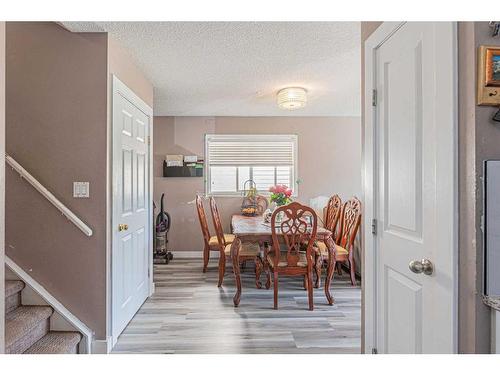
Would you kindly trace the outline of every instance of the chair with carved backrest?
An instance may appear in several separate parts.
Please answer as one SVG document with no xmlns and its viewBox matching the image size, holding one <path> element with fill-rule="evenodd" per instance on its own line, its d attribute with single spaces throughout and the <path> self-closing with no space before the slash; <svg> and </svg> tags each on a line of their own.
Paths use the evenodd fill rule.
<svg viewBox="0 0 500 375">
<path fill-rule="evenodd" d="M 340 197 L 336 194 L 329 199 L 327 206 L 327 210 L 325 220 L 325 228 L 332 232 L 334 240 L 337 239 L 337 225 L 339 221 L 340 216 L 342 207 L 342 202 Z"/>
<path fill-rule="evenodd" d="M 313 310 L 314 305 L 313 300 L 312 276 L 314 263 L 314 252 L 313 245 L 316 238 L 317 226 L 317 215 L 313 209 L 296 202 L 293 202 L 287 205 L 277 208 L 274 212 L 271 218 L 272 244 L 271 250 L 267 252 L 266 259 L 269 269 L 273 275 L 274 285 L 274 308 L 278 310 L 278 288 L 279 284 L 278 280 L 280 274 L 291 276 L 302 276 L 305 280 L 306 288 L 308 292 L 309 306 L 309 310 Z M 281 220 L 277 222 L 277 218 L 282 216 Z"/>
<path fill-rule="evenodd" d="M 348 261 L 349 265 L 351 282 L 354 287 L 356 285 L 355 274 L 356 268 L 354 257 L 354 242 L 361 223 L 361 203 L 359 199 L 355 197 L 353 197 L 345 203 L 342 208 L 340 229 L 339 236 L 336 242 L 336 262 L 343 262 Z"/>
<path fill-rule="evenodd" d="M 324 218 L 324 227 L 329 230 L 332 234 L 332 238 L 335 240 L 340 237 L 340 231 L 337 231 L 337 228 L 342 208 L 342 202 L 340 197 L 336 194 L 330 198 L 326 207 L 326 210 Z M 326 244 L 322 241 L 317 241 L 315 244 L 316 249 L 315 274 L 316 278 L 315 283 L 315 288 L 319 288 L 320 285 L 321 273 L 324 259 L 327 259 L 328 255 L 328 250 Z"/>
<path fill-rule="evenodd" d="M 210 197 L 210 205 L 212 217 L 218 243 L 218 249 L 220 253 L 219 262 L 219 273 L 218 286 L 219 288 L 222 284 L 225 272 L 226 258 L 231 256 L 231 243 L 226 240 L 226 236 L 223 232 L 223 227 L 217 205 L 214 197 Z M 261 259 L 259 256 L 260 252 L 260 247 L 258 243 L 240 243 L 239 254 L 239 258 L 240 262 L 244 262 L 248 260 L 253 260 L 255 263 L 256 285 L 260 288 L 260 283 L 259 281 L 261 272 L 263 267 Z"/>
<path fill-rule="evenodd" d="M 203 203 L 203 199 L 200 195 L 196 195 L 196 206 L 199 220 L 203 237 L 204 242 L 203 259 L 204 261 L 203 272 L 206 272 L 208 264 L 210 257 L 210 251 L 219 251 L 219 244 L 217 236 L 210 236 L 207 219 L 204 208 Z M 233 242 L 235 236 L 231 234 L 223 234 L 225 242 L 229 244 Z"/>
</svg>

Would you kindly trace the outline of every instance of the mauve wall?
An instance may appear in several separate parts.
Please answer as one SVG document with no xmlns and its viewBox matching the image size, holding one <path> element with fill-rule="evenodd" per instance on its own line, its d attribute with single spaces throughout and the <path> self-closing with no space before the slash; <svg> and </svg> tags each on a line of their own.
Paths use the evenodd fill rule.
<svg viewBox="0 0 500 375">
<path fill-rule="evenodd" d="M 498 107 L 476 105 L 477 75 L 477 50 L 480 45 L 500 45 L 498 38 L 491 37 L 491 29 L 487 22 L 462 22 L 458 24 L 459 58 L 459 175 L 460 219 L 459 302 L 459 351 L 466 353 L 490 353 L 490 309 L 482 303 L 483 261 L 483 233 L 481 229 L 481 218 L 483 214 L 483 162 L 488 159 L 500 159 L 500 126 L 491 119 Z"/>
<path fill-rule="evenodd" d="M 4 334 L 4 266 L 4 232 L 5 227 L 4 214 L 4 198 L 5 186 L 4 181 L 5 165 L 3 162 L 0 166 L 0 354 L 4 352 L 5 337 Z M 0 22 L 0 155 L 3 155 L 5 151 L 5 22 Z"/>
<path fill-rule="evenodd" d="M 169 237 L 170 249 L 176 252 L 179 257 L 181 251 L 197 251 L 201 253 L 203 243 L 197 215 L 193 201 L 197 192 L 204 193 L 204 178 L 162 178 L 162 162 L 166 154 L 204 154 L 204 134 L 298 134 L 299 176 L 302 181 L 299 187 L 298 201 L 308 204 L 311 198 L 338 193 L 344 201 L 354 195 L 359 196 L 361 191 L 361 133 L 359 117 L 177 117 L 154 117 L 154 152 L 155 156 L 154 171 L 154 199 L 157 204 L 162 192 L 166 193 L 166 210 L 172 215 L 172 225 Z M 241 204 L 241 197 L 216 197 L 225 228 L 229 232 L 230 215 L 238 212 Z"/>
<path fill-rule="evenodd" d="M 111 74 L 115 75 L 139 97 L 153 109 L 153 85 L 149 80 L 136 65 L 126 50 L 119 45 L 113 38 L 108 37 L 108 62 L 109 78 L 111 78 Z"/>
<path fill-rule="evenodd" d="M 476 184 L 477 188 L 476 205 L 476 257 L 477 276 L 476 279 L 476 292 L 474 296 L 477 305 L 476 320 L 476 353 L 489 353 L 490 349 L 491 309 L 482 303 L 483 265 L 483 233 L 481 229 L 481 218 L 483 215 L 483 191 L 482 187 L 483 179 L 483 164 L 485 160 L 492 159 L 500 159 L 500 124 L 492 120 L 493 115 L 498 111 L 499 107 L 485 106 L 475 106 L 476 134 L 475 138 L 476 146 Z M 500 40 L 491 36 L 491 29 L 488 22 L 475 22 L 475 50 L 470 52 L 477 57 L 477 50 L 480 45 L 494 45 L 500 47 Z M 469 90 L 468 95 L 476 97 L 476 88 L 474 85 L 474 90 Z M 468 218 L 464 218 L 467 226 Z"/>
<path fill-rule="evenodd" d="M 81 232 L 44 198 L 8 167 L 6 179 L 6 254 L 31 275 L 95 332 L 98 339 L 105 339 L 106 317 L 106 162 L 107 92 L 107 35 L 103 33 L 81 34 L 69 32 L 55 23 L 43 22 L 8 23 L 7 28 L 6 136 L 8 153 L 93 229 L 93 237 L 88 237 Z M 72 197 L 72 181 L 90 181 L 90 199 L 76 199 Z"/>
</svg>

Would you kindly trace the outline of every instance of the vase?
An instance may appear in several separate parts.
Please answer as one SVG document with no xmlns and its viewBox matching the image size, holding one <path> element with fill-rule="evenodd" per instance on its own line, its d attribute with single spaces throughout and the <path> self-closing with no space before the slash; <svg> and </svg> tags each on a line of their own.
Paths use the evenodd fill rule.
<svg viewBox="0 0 500 375">
<path fill-rule="evenodd" d="M 271 213 L 274 213 L 274 211 L 282 206 L 277 204 L 276 202 L 272 202 L 270 207 Z M 276 222 L 278 223 L 282 221 L 284 216 L 284 212 L 282 211 L 278 213 L 276 217 Z"/>
</svg>

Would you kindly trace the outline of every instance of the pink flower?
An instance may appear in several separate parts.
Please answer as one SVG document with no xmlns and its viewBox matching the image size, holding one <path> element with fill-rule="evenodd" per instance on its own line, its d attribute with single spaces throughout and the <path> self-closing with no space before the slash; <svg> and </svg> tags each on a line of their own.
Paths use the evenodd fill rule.
<svg viewBox="0 0 500 375">
<path fill-rule="evenodd" d="M 268 191 L 274 194 L 281 194 L 287 197 L 290 197 L 292 194 L 292 189 L 289 188 L 285 185 L 277 184 L 279 185 L 271 186 Z"/>
</svg>

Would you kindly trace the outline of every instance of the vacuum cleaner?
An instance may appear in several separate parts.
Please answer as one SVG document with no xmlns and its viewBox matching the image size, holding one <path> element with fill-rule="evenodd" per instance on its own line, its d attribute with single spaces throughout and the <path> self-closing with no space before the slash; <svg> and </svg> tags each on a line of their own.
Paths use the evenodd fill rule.
<svg viewBox="0 0 500 375">
<path fill-rule="evenodd" d="M 171 218 L 169 214 L 164 209 L 164 192 L 161 197 L 160 211 L 156 217 L 155 226 L 155 238 L 154 255 L 153 262 L 156 264 L 167 264 L 173 259 L 173 255 L 168 249 L 168 233 L 170 228 L 171 222 Z"/>
</svg>

